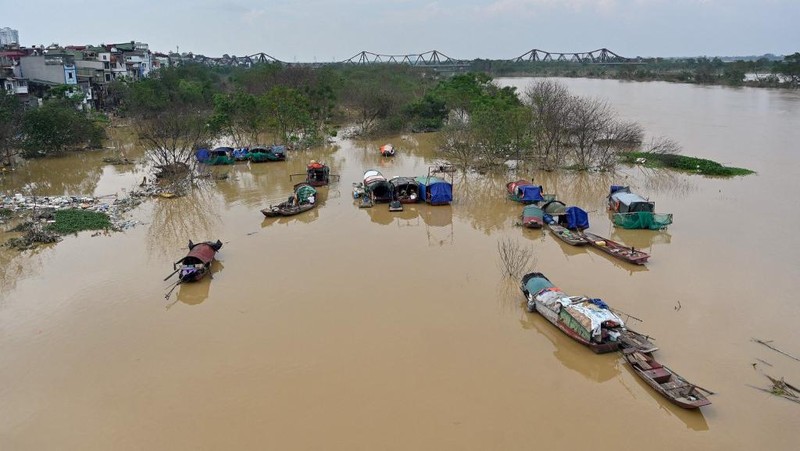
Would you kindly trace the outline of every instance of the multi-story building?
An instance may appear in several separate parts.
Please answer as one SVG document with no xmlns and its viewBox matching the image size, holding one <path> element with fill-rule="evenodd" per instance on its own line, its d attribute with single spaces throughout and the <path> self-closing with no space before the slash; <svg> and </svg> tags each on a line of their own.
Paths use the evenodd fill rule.
<svg viewBox="0 0 800 451">
<path fill-rule="evenodd" d="M 58 53 L 48 53 L 44 55 L 33 55 L 20 58 L 20 64 L 21 76 L 35 83 L 55 85 L 63 84 L 68 85 L 77 85 L 78 81 L 74 56 L 67 53 L 60 52 Z"/>
<path fill-rule="evenodd" d="M 19 38 L 18 31 L 9 27 L 5 27 L 0 29 L 0 47 L 7 46 L 7 47 L 18 46 L 19 44 Z"/>
</svg>

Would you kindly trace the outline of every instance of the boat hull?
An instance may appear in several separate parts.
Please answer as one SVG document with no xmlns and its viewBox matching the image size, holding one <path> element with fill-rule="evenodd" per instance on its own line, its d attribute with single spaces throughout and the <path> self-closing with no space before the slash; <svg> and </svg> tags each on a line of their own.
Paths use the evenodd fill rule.
<svg viewBox="0 0 800 451">
<path fill-rule="evenodd" d="M 575 246 L 584 246 L 590 243 L 580 234 L 572 231 L 564 227 L 554 224 L 552 224 L 547 226 L 550 229 L 551 233 L 564 242 L 570 245 Z"/>
<path fill-rule="evenodd" d="M 570 328 L 560 319 L 559 314 L 548 307 L 543 303 L 537 300 L 532 292 L 527 294 L 528 306 L 528 310 L 537 312 L 548 321 L 567 335 L 576 341 L 586 346 L 593 352 L 599 354 L 614 352 L 619 350 L 620 346 L 620 342 L 602 343 L 597 343 L 586 340 L 576 332 Z M 530 308 L 533 304 L 533 309 Z"/>
<path fill-rule="evenodd" d="M 712 403 L 700 392 L 698 388 L 681 377 L 673 371 L 657 362 L 649 356 L 632 350 L 627 350 L 622 354 L 626 361 L 636 374 L 653 389 L 674 404 L 686 409 L 695 409 Z"/>
<path fill-rule="evenodd" d="M 649 258 L 649 254 L 643 252 L 608 239 L 585 231 L 583 234 L 589 245 L 613 257 L 637 265 L 644 265 Z"/>
</svg>

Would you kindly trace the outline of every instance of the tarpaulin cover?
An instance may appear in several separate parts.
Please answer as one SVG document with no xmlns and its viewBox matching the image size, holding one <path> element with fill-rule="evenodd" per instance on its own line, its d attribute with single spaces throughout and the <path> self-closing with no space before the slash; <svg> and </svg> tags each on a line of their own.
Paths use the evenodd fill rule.
<svg viewBox="0 0 800 451">
<path fill-rule="evenodd" d="M 565 214 L 566 210 L 566 206 L 563 202 L 556 200 L 549 200 L 541 206 L 545 213 L 552 216 L 556 216 Z"/>
<path fill-rule="evenodd" d="M 619 191 L 610 195 L 610 201 L 614 204 L 611 208 L 618 212 L 623 213 L 638 211 L 646 211 L 653 212 L 655 207 L 655 203 L 648 200 L 637 194 L 633 193 Z"/>
<path fill-rule="evenodd" d="M 309 185 L 304 183 L 302 184 L 298 184 L 295 188 L 295 192 L 299 203 L 303 204 L 308 202 L 309 197 L 316 194 L 316 189 Z"/>
<path fill-rule="evenodd" d="M 610 310 L 606 308 L 600 308 L 587 300 L 582 302 L 577 302 L 566 307 L 571 316 L 580 323 L 583 327 L 591 332 L 592 337 L 599 342 L 602 332 L 601 327 L 604 322 L 609 321 L 621 327 L 624 326 L 623 321 L 615 314 Z"/>
<path fill-rule="evenodd" d="M 611 185 L 609 195 L 613 194 L 620 191 L 623 192 L 630 192 L 629 186 L 617 185 Z"/>
<path fill-rule="evenodd" d="M 193 264 L 198 263 L 207 264 L 213 261 L 216 251 L 212 246 L 206 243 L 199 243 L 193 246 L 188 254 L 182 259 L 184 264 Z"/>
<path fill-rule="evenodd" d="M 537 185 L 526 185 L 522 186 L 518 186 L 515 194 L 519 197 L 521 201 L 526 202 L 536 202 L 545 200 L 542 194 L 542 187 Z"/>
<path fill-rule="evenodd" d="M 578 229 L 585 229 L 589 227 L 589 223 L 588 216 L 587 212 L 576 206 L 571 206 L 566 209 L 566 227 L 573 230 Z"/>
<path fill-rule="evenodd" d="M 542 209 L 535 205 L 528 205 L 524 207 L 522 217 L 523 215 L 523 221 L 530 218 L 536 218 L 543 219 L 544 213 Z"/>
<path fill-rule="evenodd" d="M 210 154 L 209 150 L 205 148 L 202 148 L 197 150 L 195 154 L 197 161 L 203 163 L 209 160 Z"/>
<path fill-rule="evenodd" d="M 419 186 L 421 197 L 431 204 L 436 205 L 447 204 L 451 202 L 453 198 L 452 193 L 452 186 L 449 182 L 437 177 L 426 177 L 417 177 L 416 180 Z"/>
<path fill-rule="evenodd" d="M 638 211 L 627 213 L 615 213 L 612 219 L 615 226 L 621 227 L 627 229 L 643 229 L 658 230 L 666 228 L 672 221 L 672 214 L 659 214 L 650 212 Z"/>
<path fill-rule="evenodd" d="M 542 290 L 546 288 L 551 288 L 555 286 L 545 277 L 541 276 L 537 273 L 532 273 L 523 277 L 523 284 L 527 292 L 533 295 L 537 294 Z"/>
</svg>

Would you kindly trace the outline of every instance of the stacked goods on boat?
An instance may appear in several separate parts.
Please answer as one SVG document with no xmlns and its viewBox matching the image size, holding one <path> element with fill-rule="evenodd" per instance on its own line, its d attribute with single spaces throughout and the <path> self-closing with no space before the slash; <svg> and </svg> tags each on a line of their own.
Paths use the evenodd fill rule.
<svg viewBox="0 0 800 451">
<path fill-rule="evenodd" d="M 628 186 L 611 185 L 608 201 L 609 209 L 614 212 L 612 220 L 615 226 L 622 227 L 628 229 L 645 229 L 658 230 L 666 228 L 672 221 L 672 213 L 667 214 L 655 213 L 655 202 L 648 200 L 637 194 L 631 192 Z"/>
<path fill-rule="evenodd" d="M 582 296 L 568 296 L 555 286 L 541 273 L 531 273 L 522 278 L 522 290 L 527 299 L 527 307 L 529 311 L 537 311 L 550 322 L 575 340 L 587 346 L 595 353 L 605 353 L 618 350 L 622 342 L 621 337 L 626 331 L 623 320 L 617 315 L 601 299 L 592 299 Z"/>
</svg>

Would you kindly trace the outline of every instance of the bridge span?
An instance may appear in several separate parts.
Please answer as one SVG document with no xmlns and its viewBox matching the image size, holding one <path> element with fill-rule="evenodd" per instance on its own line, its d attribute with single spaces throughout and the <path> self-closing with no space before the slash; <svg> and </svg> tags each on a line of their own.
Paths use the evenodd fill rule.
<svg viewBox="0 0 800 451">
<path fill-rule="evenodd" d="M 209 57 L 201 55 L 191 55 L 183 58 L 211 66 L 224 66 L 249 67 L 259 64 L 271 64 L 317 66 L 336 64 L 355 65 L 398 64 L 442 70 L 468 70 L 475 60 L 455 59 L 437 50 L 432 50 L 427 52 L 412 54 L 384 54 L 362 51 L 342 61 L 308 63 L 304 62 L 291 63 L 283 61 L 263 52 L 241 57 L 226 54 L 221 57 Z M 567 62 L 573 63 L 607 65 L 612 64 L 643 64 L 641 58 L 626 58 L 606 48 L 585 52 L 551 52 L 538 49 L 533 49 L 515 58 L 504 60 L 494 60 L 510 63 Z"/>
</svg>

